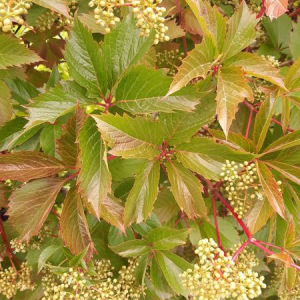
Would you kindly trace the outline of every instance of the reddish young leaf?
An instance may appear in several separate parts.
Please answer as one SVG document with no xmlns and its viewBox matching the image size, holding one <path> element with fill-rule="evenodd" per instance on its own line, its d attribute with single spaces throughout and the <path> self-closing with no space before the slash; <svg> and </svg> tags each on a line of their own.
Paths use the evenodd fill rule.
<svg viewBox="0 0 300 300">
<path fill-rule="evenodd" d="M 4 183 L 0 182 L 0 208 L 8 206 L 7 205 L 7 201 L 5 196 L 6 190 Z"/>
<path fill-rule="evenodd" d="M 74 186 L 69 191 L 64 201 L 63 208 L 60 220 L 60 235 L 66 245 L 74 255 L 76 255 L 84 251 L 89 246 L 89 251 L 87 252 L 86 259 L 89 260 L 93 254 L 94 250 L 94 245 L 90 234 L 89 229 L 84 211 L 80 197 Z"/>
<path fill-rule="evenodd" d="M 281 217 L 285 219 L 286 217 L 285 212 L 284 201 L 282 195 L 279 190 L 279 186 L 276 181 L 268 167 L 262 162 L 257 161 L 256 163 L 257 167 L 258 174 L 262 187 L 267 198 L 270 204 L 273 208 Z"/>
<path fill-rule="evenodd" d="M 18 152 L 2 155 L 0 157 L 0 180 L 4 180 L 8 179 L 21 181 L 26 182 L 32 179 L 42 178 L 54 175 L 61 171 L 66 169 L 65 165 L 61 162 L 55 158 L 47 155 L 43 153 L 34 151 L 26 151 L 22 152 Z"/>
<path fill-rule="evenodd" d="M 288 0 L 266 0 L 265 3 L 266 10 L 266 14 L 271 20 L 275 18 L 275 19 L 277 18 L 286 12 L 288 7 Z"/>
<path fill-rule="evenodd" d="M 64 184 L 64 180 L 57 178 L 44 178 L 26 184 L 12 194 L 9 199 L 9 208 L 7 213 L 9 216 L 9 223 L 19 232 L 19 241 L 29 241 L 33 236 L 37 235 L 40 229 L 43 225 L 54 203 L 59 192 Z"/>
</svg>

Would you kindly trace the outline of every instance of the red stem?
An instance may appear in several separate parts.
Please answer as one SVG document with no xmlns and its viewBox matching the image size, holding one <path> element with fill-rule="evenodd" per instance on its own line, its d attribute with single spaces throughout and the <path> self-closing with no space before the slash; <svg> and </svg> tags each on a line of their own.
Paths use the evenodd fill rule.
<svg viewBox="0 0 300 300">
<path fill-rule="evenodd" d="M 292 17 L 296 15 L 300 12 L 300 8 L 297 9 L 288 15 L 290 17 Z"/>
<path fill-rule="evenodd" d="M 219 225 L 218 227 L 217 213 L 216 206 L 215 195 L 213 195 L 212 198 L 213 211 L 215 227 L 217 239 L 218 244 L 220 249 L 222 249 L 224 251 L 221 240 L 220 236 Z"/>
<path fill-rule="evenodd" d="M 179 23 L 181 26 L 182 22 L 182 13 L 180 4 L 180 0 L 176 0 L 176 4 L 178 15 Z M 188 50 L 186 37 L 185 34 L 182 38 L 183 42 L 183 44 L 185 55 L 186 57 L 188 54 Z"/>
<path fill-rule="evenodd" d="M 248 122 L 246 130 L 245 137 L 248 138 L 251 125 L 253 116 L 253 110 L 250 110 L 249 119 L 248 117 Z"/>
<path fill-rule="evenodd" d="M 1 217 L 0 220 L 0 226 L 1 236 L 6 249 L 6 253 L 13 268 L 16 272 L 17 274 L 18 272 L 13 262 L 12 258 L 14 258 L 14 259 L 18 265 L 20 265 L 18 261 L 14 255 L 11 248 L 6 236 L 5 230 L 3 224 Z"/>
<path fill-rule="evenodd" d="M 233 256 L 232 259 L 232 261 L 235 261 L 239 255 L 251 242 L 252 241 L 248 240 L 241 245 L 241 246 L 236 252 Z"/>
<path fill-rule="evenodd" d="M 253 107 L 250 103 L 245 100 L 244 99 L 243 104 L 246 106 L 251 110 L 256 113 L 258 113 L 258 110 Z M 282 127 L 282 123 L 273 118 L 271 118 L 271 121 L 276 124 Z M 291 132 L 295 132 L 293 131 L 295 130 L 289 127 L 287 127 L 287 130 Z"/>
<path fill-rule="evenodd" d="M 51 213 L 56 216 L 56 217 L 60 219 L 60 215 L 53 209 L 51 209 Z"/>
<path fill-rule="evenodd" d="M 255 240 L 261 244 L 263 244 L 267 246 L 272 247 L 279 250 L 284 252 L 286 250 L 284 248 L 274 245 L 273 244 L 258 240 Z"/>
<path fill-rule="evenodd" d="M 264 15 L 266 9 L 265 4 L 265 0 L 262 0 L 262 6 L 260 11 L 257 15 L 256 18 L 259 19 Z"/>
<path fill-rule="evenodd" d="M 228 202 L 220 195 L 218 191 L 216 191 L 216 196 L 227 208 L 229 210 L 240 225 L 242 228 L 245 234 L 246 234 L 249 240 L 250 238 L 251 240 L 252 236 L 250 232 L 244 223 L 238 216 Z"/>
<path fill-rule="evenodd" d="M 117 156 L 111 155 L 107 157 L 107 161 L 109 161 L 113 159 L 117 158 Z"/>
</svg>

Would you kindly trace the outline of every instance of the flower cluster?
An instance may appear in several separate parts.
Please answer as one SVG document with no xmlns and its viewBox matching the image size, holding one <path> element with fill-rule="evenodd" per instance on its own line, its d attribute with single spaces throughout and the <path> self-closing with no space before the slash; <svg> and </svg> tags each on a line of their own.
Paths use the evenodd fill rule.
<svg viewBox="0 0 300 300">
<path fill-rule="evenodd" d="M 270 62 L 274 67 L 279 67 L 279 61 L 273 56 L 268 55 L 266 56 L 262 55 L 262 56 L 265 60 Z"/>
<path fill-rule="evenodd" d="M 87 299 L 104 300 L 139 300 L 143 292 L 142 287 L 136 282 L 135 275 L 135 270 L 138 264 L 132 260 L 129 260 L 128 266 L 123 266 L 119 272 L 118 276 L 114 276 L 114 270 L 109 261 L 105 260 L 95 262 L 95 270 L 91 273 L 88 272 L 81 269 L 75 270 L 71 267 L 66 273 L 60 274 L 56 274 L 46 271 L 43 277 L 44 296 L 41 300 L 64 299 L 78 299 L 82 300 Z"/>
<path fill-rule="evenodd" d="M 26 241 L 20 242 L 17 238 L 10 241 L 11 248 L 13 249 L 14 253 L 26 253 L 29 246 L 32 249 L 40 249 L 41 244 L 43 243 L 46 237 L 52 234 L 52 230 L 49 226 L 45 225 L 44 225 L 36 237 L 35 235 L 31 240 L 29 245 Z"/>
<path fill-rule="evenodd" d="M 31 282 L 31 274 L 32 268 L 30 267 L 25 263 L 23 263 L 18 273 L 11 267 L 4 269 L 0 268 L 0 294 L 4 295 L 7 299 L 11 299 L 14 295 L 15 296 L 18 291 L 33 290 L 34 290 L 35 286 L 35 284 Z"/>
<path fill-rule="evenodd" d="M 26 15 L 28 12 L 28 10 L 31 6 L 31 0 L 15 0 L 11 2 L 8 0 L 0 0 L 0 29 L 1 27 L 3 32 L 7 32 L 11 30 L 12 28 L 12 19 L 18 23 L 18 24 L 22 25 L 24 24 L 24 20 L 21 15 Z"/>
<path fill-rule="evenodd" d="M 254 163 L 249 163 L 245 161 L 243 164 L 238 165 L 234 162 L 226 161 L 222 168 L 222 173 L 220 174 L 224 182 L 225 190 L 226 195 L 232 206 L 234 210 L 240 218 L 244 217 L 250 209 L 255 199 L 259 200 L 263 200 L 263 196 L 260 192 L 260 185 L 258 184 L 258 180 L 257 171 Z M 240 172 L 237 171 L 240 167 Z"/>
<path fill-rule="evenodd" d="M 164 50 L 160 52 L 157 53 L 157 57 L 158 59 L 157 64 L 158 68 L 168 68 L 169 70 L 168 75 L 173 76 L 174 76 L 176 72 L 178 67 L 181 63 L 184 56 L 184 53 L 180 52 L 179 49 L 175 49 L 177 50 Z"/>
<path fill-rule="evenodd" d="M 128 0 L 125 4 L 125 0 L 92 0 L 89 2 L 89 6 L 94 9 L 94 14 L 97 24 L 103 26 L 108 34 L 116 24 L 120 22 L 119 12 L 119 8 L 123 6 L 133 6 L 133 11 L 137 20 L 136 26 L 141 29 L 141 36 L 149 36 L 152 29 L 156 31 L 154 43 L 157 44 L 161 41 L 162 42 L 170 40 L 166 34 L 168 27 L 164 25 L 165 19 L 163 15 L 167 10 L 163 7 L 158 6 L 163 0 Z"/>
<path fill-rule="evenodd" d="M 69 19 L 60 14 L 54 13 L 50 11 L 48 11 L 39 16 L 35 22 L 35 28 L 42 32 L 49 30 L 54 26 L 56 26 L 56 28 L 64 28 L 64 27 L 69 25 L 72 23 L 72 19 Z"/>
<path fill-rule="evenodd" d="M 261 294 L 266 285 L 263 283 L 264 277 L 253 271 L 252 268 L 258 264 L 254 255 L 245 251 L 241 255 L 239 261 L 233 261 L 231 256 L 225 255 L 224 251 L 220 249 L 213 239 L 204 239 L 199 241 L 198 247 L 195 252 L 199 257 L 199 262 L 195 264 L 193 269 L 189 269 L 181 275 L 183 285 L 189 292 L 192 300 L 213 300 L 221 298 L 224 299 L 233 299 L 242 300 L 253 299 Z"/>
<path fill-rule="evenodd" d="M 254 88 L 253 89 L 254 101 L 257 102 L 261 102 L 265 100 L 266 98 L 266 94 L 260 89 L 256 87 Z"/>
<path fill-rule="evenodd" d="M 299 273 L 297 273 L 295 283 L 294 281 L 294 286 L 290 289 L 281 284 L 283 281 L 283 276 L 287 276 L 286 275 L 284 271 L 285 270 L 283 266 L 276 266 L 274 270 L 273 277 L 271 281 L 272 286 L 275 290 L 279 290 L 279 299 L 282 300 L 296 300 L 300 299 L 300 277 Z"/>
<path fill-rule="evenodd" d="M 152 28 L 156 31 L 154 43 L 157 44 L 161 42 L 169 41 L 169 37 L 166 34 L 168 27 L 164 23 L 166 19 L 162 16 L 166 11 L 166 7 L 160 7 L 159 5 L 163 0 L 132 0 L 133 10 L 136 15 L 137 21 L 137 27 L 141 29 L 141 36 L 149 36 Z"/>
</svg>

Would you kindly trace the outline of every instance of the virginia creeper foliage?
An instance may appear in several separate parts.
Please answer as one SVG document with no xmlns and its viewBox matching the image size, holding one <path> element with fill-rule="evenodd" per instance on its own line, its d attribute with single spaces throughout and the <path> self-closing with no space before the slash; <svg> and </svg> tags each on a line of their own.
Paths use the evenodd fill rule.
<svg viewBox="0 0 300 300">
<path fill-rule="evenodd" d="M 195 300 L 300 299 L 300 16 L 300 1 L 293 0 L 168 0 L 0 0 L 0 291 L 0 300 L 72 300 Z"/>
</svg>

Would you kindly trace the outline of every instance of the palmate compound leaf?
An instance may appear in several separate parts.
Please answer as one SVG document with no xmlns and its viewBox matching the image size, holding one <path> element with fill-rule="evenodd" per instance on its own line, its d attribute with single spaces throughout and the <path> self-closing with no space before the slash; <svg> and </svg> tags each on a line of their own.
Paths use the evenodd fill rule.
<svg viewBox="0 0 300 300">
<path fill-rule="evenodd" d="M 207 211 L 202 195 L 202 186 L 199 180 L 190 171 L 185 168 L 179 163 L 175 161 L 166 162 L 166 167 L 168 175 L 169 180 L 171 185 L 171 190 L 181 210 L 185 212 L 189 218 L 206 217 Z"/>
<path fill-rule="evenodd" d="M 224 65 L 227 66 L 233 65 L 234 66 L 239 66 L 249 75 L 259 78 L 261 78 L 274 84 L 279 86 L 284 89 L 286 89 L 283 80 L 283 76 L 279 73 L 279 69 L 273 66 L 271 62 L 258 55 L 246 52 L 241 52 L 236 55 L 230 59 L 226 61 Z"/>
<path fill-rule="evenodd" d="M 25 182 L 34 179 L 46 177 L 54 175 L 66 169 L 66 166 L 61 162 L 55 158 L 47 155 L 41 152 L 33 151 L 22 151 L 20 152 L 10 153 L 8 154 L 0 155 L 0 180 L 7 180 L 5 179 L 17 180 Z"/>
<path fill-rule="evenodd" d="M 156 156 L 160 154 L 160 150 L 157 148 L 162 144 L 163 138 L 162 127 L 159 122 L 153 121 L 140 117 L 133 118 L 124 114 L 124 116 L 107 114 L 108 115 L 94 115 L 93 117 L 97 123 L 98 128 L 104 140 L 106 140 L 110 148 L 113 148 L 108 152 L 116 156 L 121 156 L 124 158 L 145 158 L 151 160 Z"/>
<path fill-rule="evenodd" d="M 244 71 L 240 67 L 232 66 L 222 68 L 218 73 L 217 94 L 217 113 L 219 122 L 226 136 L 227 136 L 231 125 L 236 113 L 238 109 L 238 104 L 242 102 L 246 98 L 251 101 L 253 101 L 253 94 L 251 89 L 246 80 Z"/>
<path fill-rule="evenodd" d="M 116 26 L 114 30 L 105 36 L 104 41 L 101 46 L 105 59 L 105 66 L 108 77 L 108 88 L 111 89 L 123 75 L 126 70 L 131 66 L 139 62 L 153 44 L 154 36 L 154 32 L 148 37 L 140 37 L 140 30 L 136 26 L 136 22 L 130 13 L 121 23 Z"/>
<path fill-rule="evenodd" d="M 255 27 L 258 21 L 255 14 L 251 13 L 251 12 L 248 8 L 246 3 L 243 1 L 230 19 L 228 24 L 228 28 L 224 44 L 222 61 L 225 61 L 234 56 L 240 52 L 245 48 L 255 41 L 256 36 Z"/>
<path fill-rule="evenodd" d="M 79 164 L 81 167 L 78 179 L 79 190 L 83 197 L 90 212 L 100 219 L 101 209 L 101 203 L 106 199 L 107 195 L 111 190 L 111 175 L 108 169 L 106 145 L 102 139 L 95 122 L 92 118 L 88 118 L 80 130 L 78 138 L 80 150 L 79 160 Z"/>
<path fill-rule="evenodd" d="M 88 247 L 88 251 L 85 258 L 89 259 L 92 255 L 94 251 L 94 247 L 89 230 L 81 199 L 79 195 L 76 190 L 76 187 L 72 187 L 68 192 L 66 197 L 63 203 L 63 207 L 60 220 L 60 235 L 64 242 L 67 247 L 69 248 L 73 255 L 77 255 L 83 251 Z"/>
<path fill-rule="evenodd" d="M 219 53 L 221 53 L 224 45 L 224 41 L 226 33 L 226 20 L 219 11 L 216 6 L 212 7 L 208 1 L 196 0 L 188 0 L 186 1 L 192 10 L 198 21 L 203 31 L 207 34 L 211 34 L 214 40 L 215 45 L 218 49 Z"/>
<path fill-rule="evenodd" d="M 151 213 L 158 194 L 158 187 L 160 175 L 160 163 L 158 160 L 154 161 L 148 161 L 143 164 L 136 177 L 134 185 L 129 194 L 126 200 L 125 208 L 124 217 L 125 226 L 128 227 L 132 222 L 139 223 L 146 219 Z"/>
<path fill-rule="evenodd" d="M 11 95 L 10 91 L 8 87 L 4 82 L 0 80 L 0 92 L 1 90 L 0 99 L 0 127 L 2 127 L 6 122 L 10 120 L 12 113 L 12 108 Z"/>
<path fill-rule="evenodd" d="M 87 28 L 82 25 L 78 19 L 76 19 L 74 27 L 66 46 L 66 52 L 65 57 L 68 64 L 69 70 L 71 77 L 75 79 L 77 83 L 86 88 L 89 96 L 96 97 L 105 96 L 107 88 L 107 73 L 104 64 L 104 59 L 102 51 L 96 41 L 94 41 L 92 34 Z"/>
<path fill-rule="evenodd" d="M 280 189 L 272 173 L 269 169 L 263 162 L 257 161 L 256 162 L 256 163 L 258 174 L 259 179 L 263 189 L 264 193 L 268 200 L 270 204 L 273 208 L 281 217 L 285 219 L 286 218 L 284 202 L 283 197 L 279 189 Z"/>
<path fill-rule="evenodd" d="M 43 225 L 54 203 L 59 192 L 63 186 L 65 181 L 63 179 L 55 178 L 44 178 L 27 183 L 17 190 L 13 192 L 9 199 L 9 208 L 7 213 L 9 216 L 9 223 L 19 232 L 19 241 L 29 241 L 33 235 L 37 235 L 40 229 Z"/>
<path fill-rule="evenodd" d="M 202 175 L 207 178 L 217 180 L 220 178 L 222 167 L 226 160 L 240 162 L 252 160 L 256 155 L 247 152 L 239 151 L 234 150 L 228 146 L 223 144 L 217 143 L 212 139 L 204 137 L 195 137 L 188 143 L 183 143 L 176 146 L 176 156 L 178 160 L 183 164 L 183 166 L 197 173 Z"/>
<path fill-rule="evenodd" d="M 179 90 L 183 87 L 187 85 L 191 80 L 197 77 L 201 77 L 205 78 L 210 70 L 214 64 L 215 55 L 216 53 L 216 49 L 212 37 L 209 35 L 205 35 L 201 43 L 196 46 L 181 63 L 183 64 L 179 67 L 178 72 L 174 77 L 173 81 L 170 87 L 166 97 L 174 93 Z"/>
<path fill-rule="evenodd" d="M 127 111 L 134 114 L 158 112 L 164 112 L 169 113 L 175 110 L 189 111 L 193 110 L 198 103 L 197 100 L 199 96 L 195 89 L 191 88 L 186 88 L 170 96 L 164 97 L 169 89 L 172 79 L 164 74 L 163 70 L 155 70 L 142 65 L 140 66 L 132 67 L 122 78 L 119 83 L 116 90 L 116 95 L 115 95 L 118 106 Z"/>
<path fill-rule="evenodd" d="M 29 64 L 37 62 L 42 60 L 36 53 L 30 50 L 20 43 L 19 40 L 9 35 L 5 35 L 1 34 L 0 37 L 0 69 L 5 69 L 12 66 L 20 66 L 24 64 Z"/>
</svg>

